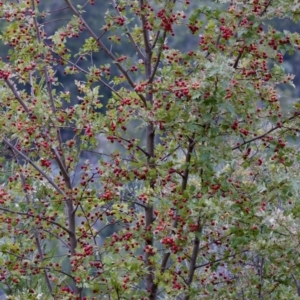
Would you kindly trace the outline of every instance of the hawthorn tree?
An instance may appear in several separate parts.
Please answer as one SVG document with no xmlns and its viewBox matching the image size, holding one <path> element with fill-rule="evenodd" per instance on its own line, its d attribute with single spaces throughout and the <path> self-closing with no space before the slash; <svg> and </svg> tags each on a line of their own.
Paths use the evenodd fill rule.
<svg viewBox="0 0 300 300">
<path fill-rule="evenodd" d="M 299 159 L 298 151 L 299 105 L 295 102 L 283 114 L 278 88 L 284 84 L 292 84 L 293 76 L 286 73 L 282 64 L 284 55 L 300 49 L 298 33 L 280 32 L 268 25 L 270 20 L 284 18 L 299 19 L 300 7 L 295 0 L 208 1 L 144 0 L 111 0 L 104 18 L 88 23 L 85 11 L 90 6 L 101 12 L 104 4 L 100 1 L 56 1 L 62 6 L 53 11 L 41 8 L 38 0 L 0 1 L 2 27 L 1 40 L 9 49 L 0 62 L 1 127 L 2 153 L 0 199 L 1 222 L 0 265 L 1 288 L 12 299 L 293 299 L 300 294 L 299 244 L 300 240 Z M 60 71 L 76 86 L 77 92 L 72 94 L 58 81 Z M 83 42 L 75 54 L 68 49 L 71 41 L 78 38 Z M 66 24 L 49 33 L 48 26 L 56 27 L 56 14 L 63 18 Z M 93 57 L 103 58 L 105 64 L 94 63 Z M 105 92 L 110 94 L 109 99 L 100 96 Z M 183 45 L 174 46 L 179 38 Z"/>
</svg>

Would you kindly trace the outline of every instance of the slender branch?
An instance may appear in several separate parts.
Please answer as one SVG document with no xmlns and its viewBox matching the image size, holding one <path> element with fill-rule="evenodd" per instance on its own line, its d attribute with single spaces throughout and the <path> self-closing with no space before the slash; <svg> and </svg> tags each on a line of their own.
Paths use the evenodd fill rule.
<svg viewBox="0 0 300 300">
<path fill-rule="evenodd" d="M 1 212 L 2 211 L 11 213 L 21 215 L 28 217 L 36 218 L 36 215 L 31 214 L 24 212 L 15 211 L 2 207 L 0 207 Z M 39 216 L 39 218 L 52 224 L 55 225 L 63 230 L 69 234 L 71 234 L 71 233 L 67 228 L 60 224 L 52 220 L 50 220 L 41 216 Z"/>
<path fill-rule="evenodd" d="M 294 274 L 291 275 L 293 280 L 294 280 L 297 290 L 297 295 L 300 296 L 300 286 L 297 280 L 296 281 L 296 276 L 295 278 Z"/>
<path fill-rule="evenodd" d="M 5 139 L 3 140 L 6 145 L 12 149 L 19 155 L 29 163 L 37 171 L 53 186 L 55 190 L 65 197 L 67 200 L 67 196 L 65 193 L 50 177 L 38 166 L 28 157 L 23 153 L 16 148 L 7 138 L 3 138 Z"/>
<path fill-rule="evenodd" d="M 59 18 L 51 20 L 41 23 L 43 24 L 41 25 L 46 25 L 50 23 L 55 22 L 62 20 L 66 20 L 70 21 L 70 19 L 68 18 Z"/>
<path fill-rule="evenodd" d="M 44 256 L 43 251 L 41 247 L 38 231 L 36 229 L 34 233 L 35 240 L 37 247 L 38 252 L 40 257 L 40 261 L 43 262 L 44 262 Z M 49 279 L 48 274 L 46 270 L 44 270 L 44 276 L 46 283 L 46 284 L 51 295 L 53 296 L 52 291 L 52 286 Z"/>
<path fill-rule="evenodd" d="M 63 160 L 61 158 L 57 150 L 58 149 L 52 148 L 52 151 L 54 154 L 55 159 L 58 165 L 68 189 L 72 189 L 70 178 Z"/>
<path fill-rule="evenodd" d="M 262 256 L 261 261 L 258 266 L 259 268 L 259 277 L 260 279 L 258 295 L 259 299 L 263 300 L 263 296 L 262 292 L 263 286 L 263 273 L 264 263 L 264 259 Z"/>
<path fill-rule="evenodd" d="M 199 269 L 211 264 L 212 262 L 210 261 L 205 263 L 204 263 L 200 265 L 197 265 L 193 268 L 196 269 L 194 270 Z M 213 261 L 215 262 L 213 263 L 219 262 L 225 259 L 225 258 L 221 258 Z M 234 255 L 227 256 L 226 255 L 226 259 L 230 257 L 233 257 L 237 254 L 232 254 Z"/>
<path fill-rule="evenodd" d="M 69 249 L 69 245 L 63 240 L 62 239 L 62 238 L 58 236 L 49 230 L 48 230 L 44 228 L 40 229 L 42 230 L 50 235 L 54 237 L 63 244 L 64 244 L 64 246 L 68 249 Z"/>
<path fill-rule="evenodd" d="M 264 13 L 265 14 L 268 8 L 271 4 L 273 0 L 269 0 L 269 2 L 265 5 L 264 9 L 261 14 L 262 17 Z"/>
<path fill-rule="evenodd" d="M 112 225 L 113 224 L 108 223 L 110 224 L 107 224 L 96 232 L 94 235 L 95 238 L 97 235 L 108 227 Z M 115 223 L 114 224 L 115 226 Z"/>
<path fill-rule="evenodd" d="M 210 243 L 204 244 L 206 245 L 199 248 L 199 252 L 206 248 L 208 246 L 215 244 L 217 242 L 224 240 L 226 238 L 227 238 L 232 235 L 232 233 L 228 233 L 230 234 L 227 234 L 223 236 L 218 239 L 213 239 Z M 242 253 L 245 251 L 240 252 Z"/>
<path fill-rule="evenodd" d="M 158 31 L 156 35 L 152 45 L 152 49 L 154 49 L 158 40 L 158 39 L 160 35 L 160 31 Z"/>
<path fill-rule="evenodd" d="M 23 153 L 16 148 L 6 137 L 3 142 L 24 159 L 46 179 L 59 193 L 64 196 L 64 198 L 67 210 L 69 227 L 69 232 L 70 242 L 71 246 L 70 251 L 73 256 L 77 245 L 76 234 L 76 225 L 72 199 L 69 199 L 65 192 L 54 182 L 50 176 L 49 176 L 37 165 L 28 157 Z M 64 159 L 60 160 L 55 154 L 55 159 L 61 169 L 62 172 L 64 172 L 65 168 L 61 168 L 64 164 Z M 71 183 L 68 175 L 64 178 L 68 189 L 71 189 Z M 59 144 L 62 145 L 60 133 L 58 129 L 57 136 Z M 51 88 L 49 85 L 49 93 L 50 100 L 52 95 Z M 82 292 L 76 288 L 76 293 L 79 294 Z M 45 77 L 47 73 L 46 71 Z M 54 108 L 55 110 L 55 105 Z"/>
<path fill-rule="evenodd" d="M 187 283 L 189 287 L 193 281 L 195 270 L 197 260 L 200 241 L 199 237 L 196 234 L 194 241 L 193 251 L 192 254 L 189 269 L 188 278 Z M 198 233 L 201 233 L 202 229 L 199 223 L 200 221 L 198 218 L 198 224 L 199 228 Z M 190 299 L 190 296 L 187 294 L 184 298 L 184 300 L 186 300 Z"/>
<path fill-rule="evenodd" d="M 5 80 L 6 83 L 9 87 L 13 93 L 15 97 L 20 104 L 24 109 L 27 114 L 30 115 L 30 111 L 26 104 L 25 103 L 22 99 L 18 91 L 17 90 L 15 85 L 8 79 Z"/>
<path fill-rule="evenodd" d="M 182 183 L 182 191 L 184 191 L 187 187 L 188 180 L 190 167 L 189 165 L 191 161 L 191 156 L 194 149 L 195 143 L 194 138 L 195 140 L 195 133 L 193 133 L 193 135 L 191 139 L 190 138 L 189 143 L 188 150 L 186 156 L 186 163 L 187 165 L 184 172 Z"/>
<path fill-rule="evenodd" d="M 14 257 L 21 261 L 23 258 L 23 256 L 17 254 L 7 250 L 1 249 L 1 253 L 6 254 L 12 255 Z"/>
<path fill-rule="evenodd" d="M 51 52 L 58 56 L 63 60 L 74 67 L 75 68 L 79 71 L 85 74 L 89 74 L 90 73 L 79 66 L 78 65 L 78 64 L 71 61 L 61 56 L 52 49 L 50 49 Z M 105 87 L 109 89 L 116 95 L 121 99 L 122 99 L 122 95 L 121 97 L 120 94 L 108 84 L 99 77 L 97 80 L 102 83 Z"/>
<path fill-rule="evenodd" d="M 49 15 L 51 13 L 58 12 L 64 10 L 69 9 L 69 6 L 65 6 L 67 7 L 62 7 L 62 8 L 50 11 L 48 11 Z"/>
<path fill-rule="evenodd" d="M 179 149 L 181 146 L 177 146 L 175 149 L 170 152 L 160 159 L 162 161 L 166 160 L 166 159 Z"/>
<path fill-rule="evenodd" d="M 134 146 L 143 153 L 145 154 L 145 156 L 149 158 L 150 157 L 152 156 L 148 153 L 148 152 L 144 150 L 139 146 L 137 145 L 138 146 Z M 131 141 L 121 137 L 117 137 L 120 139 L 128 143 L 131 143 Z"/>
<path fill-rule="evenodd" d="M 130 40 L 132 44 L 135 48 L 140 57 L 143 61 L 145 60 L 145 56 L 142 52 L 140 48 L 136 42 L 135 41 L 127 25 L 125 23 L 126 33 L 126 34 Z M 122 17 L 122 16 L 119 10 L 118 9 L 118 4 L 116 4 L 115 0 L 111 0 L 112 4 L 116 11 L 118 15 Z"/>
<path fill-rule="evenodd" d="M 240 51 L 237 57 L 233 66 L 234 69 L 237 69 L 238 65 L 239 62 L 242 56 L 243 52 L 244 51 Z"/>
<path fill-rule="evenodd" d="M 287 123 L 289 121 L 293 120 L 295 118 L 300 116 L 299 114 L 297 114 L 293 116 L 282 122 L 281 125 L 277 125 L 272 128 L 266 132 L 260 135 L 249 140 L 245 141 L 239 145 L 232 148 L 232 150 L 236 150 L 247 144 L 251 143 L 252 142 L 260 139 L 266 136 L 270 133 L 278 129 L 280 129 L 282 128 L 282 124 Z"/>
<path fill-rule="evenodd" d="M 144 0 L 140 0 L 140 2 L 141 18 L 143 31 L 144 43 L 145 47 L 146 55 L 152 52 L 152 51 L 149 39 L 149 32 L 146 28 L 146 18 L 144 12 L 143 14 L 144 6 Z"/>
<path fill-rule="evenodd" d="M 163 36 L 163 40 L 160 46 L 156 60 L 156 62 L 153 68 L 153 69 L 152 73 L 148 82 L 151 83 L 152 83 L 156 73 L 158 66 L 160 62 L 160 60 L 163 50 L 163 46 L 167 35 L 166 31 L 164 31 Z"/>
<path fill-rule="evenodd" d="M 274 288 L 272 288 L 267 292 L 265 293 L 268 295 L 269 295 L 276 289 L 277 289 L 280 284 L 280 282 L 278 282 L 272 287 Z"/>
<path fill-rule="evenodd" d="M 135 85 L 131 78 L 121 64 L 117 62 L 117 59 L 109 49 L 105 46 L 86 22 L 85 20 L 79 12 L 73 5 L 70 0 L 64 0 L 73 12 L 81 21 L 89 33 L 97 42 L 100 48 L 102 48 L 107 55 L 115 62 L 115 64 L 119 70 L 124 76 L 132 88 L 135 88 Z M 147 106 L 147 102 L 144 96 L 143 95 L 138 93 L 138 95 L 143 102 L 145 106 Z"/>
<path fill-rule="evenodd" d="M 85 218 L 89 228 L 91 236 L 92 236 L 93 240 L 95 245 L 97 245 L 96 238 L 95 240 L 95 235 L 93 233 L 92 226 L 94 226 L 90 224 L 89 218 L 88 218 L 86 213 L 81 203 L 80 203 L 81 201 L 79 200 L 79 206 Z M 77 241 L 79 241 L 81 237 L 78 237 Z M 94 223 L 95 225 L 95 222 Z"/>
<path fill-rule="evenodd" d="M 189 170 L 190 166 L 189 165 L 191 161 L 192 155 L 193 150 L 194 152 L 195 143 L 194 138 L 195 140 L 195 134 L 194 132 L 192 138 L 189 139 L 189 145 L 187 150 L 185 162 L 186 162 L 186 168 L 182 177 L 182 179 L 181 190 L 184 191 L 187 187 L 188 180 L 189 174 Z M 170 252 L 166 252 L 163 257 L 161 262 L 160 271 L 163 273 L 166 269 L 171 253 Z M 159 286 L 155 283 L 152 287 L 152 294 L 156 295 L 158 287 Z M 175 228 L 177 227 L 177 219 L 176 217 L 173 223 L 172 227 Z"/>
<path fill-rule="evenodd" d="M 72 200 L 68 199 L 67 195 L 65 193 L 46 173 L 29 158 L 23 153 L 16 148 L 10 141 L 5 138 L 4 142 L 7 146 L 24 159 L 46 179 L 59 193 L 60 194 L 64 196 L 64 199 L 67 207 L 69 226 L 69 230 L 67 231 L 69 234 L 71 245 L 71 254 L 75 253 L 76 244 L 77 246 L 75 231 L 75 217 L 73 214 L 73 205 Z"/>
<path fill-rule="evenodd" d="M 168 260 L 170 256 L 170 252 L 166 252 L 164 256 L 163 257 L 160 268 L 160 271 L 163 273 L 166 269 L 166 265 L 167 267 Z"/>
<path fill-rule="evenodd" d="M 50 101 L 51 106 L 54 114 L 56 112 L 56 108 L 54 99 L 52 91 L 52 87 L 46 64 L 45 66 L 44 64 L 43 68 L 47 89 Z M 71 189 L 69 176 L 65 173 L 66 168 L 65 159 L 62 151 L 62 157 L 55 155 L 55 159 L 60 169 L 64 176 L 65 182 L 70 185 L 68 185 L 68 188 Z M 42 45 L 43 44 L 39 28 L 39 25 L 37 21 L 37 18 L 35 16 L 33 17 L 34 27 L 35 27 L 38 44 Z M 62 141 L 60 129 L 57 129 L 56 132 L 59 145 L 60 149 L 62 149 Z M 35 10 L 35 1 L 31 0 L 31 5 L 33 9 L 34 12 Z M 45 56 L 42 52 L 41 57 L 44 61 L 45 57 Z"/>
<path fill-rule="evenodd" d="M 41 246 L 40 238 L 39 237 L 39 233 L 37 229 L 38 228 L 34 228 L 34 233 L 35 241 L 40 258 L 40 261 L 43 262 L 44 260 L 44 255 Z M 26 185 L 26 181 L 22 171 L 21 170 L 20 175 L 21 183 L 23 188 L 24 194 L 25 192 L 25 197 L 27 206 L 30 206 L 31 203 L 29 194 L 25 187 Z M 52 292 L 53 292 L 51 284 L 46 270 L 44 270 L 44 276 L 49 293 L 53 296 Z M 15 151 L 11 149 L 12 154 L 15 158 L 18 164 L 19 168 L 21 167 L 18 159 L 14 152 Z"/>
<path fill-rule="evenodd" d="M 145 25 L 146 25 L 146 18 L 144 14 L 144 0 L 140 0 L 141 19 L 142 23 L 143 33 L 145 52 L 145 58 L 144 62 L 145 66 L 145 75 L 147 82 L 151 78 L 152 68 L 151 62 L 152 56 L 152 51 L 149 40 L 149 32 Z M 155 270 L 150 260 L 151 258 L 148 252 L 145 252 L 144 257 L 144 263 L 148 270 L 147 274 L 145 276 L 145 283 L 146 287 L 149 292 L 148 299 L 153 300 L 157 299 L 156 292 L 157 294 L 157 285 L 155 282 Z M 155 131 L 154 126 L 152 122 L 148 122 L 146 129 L 146 142 L 147 162 L 148 166 L 152 169 L 155 168 L 154 158 L 155 156 Z M 153 239 L 153 234 L 150 229 L 154 220 L 153 216 L 154 214 L 154 210 L 153 205 L 149 205 L 144 211 L 145 221 L 145 228 L 146 234 L 145 243 L 146 247 L 148 246 L 152 247 L 154 242 Z M 150 84 L 145 98 L 148 103 L 153 103 L 153 98 L 152 87 Z M 155 189 L 155 185 L 154 181 L 150 181 L 150 188 L 154 190 Z"/>
<path fill-rule="evenodd" d="M 68 277 L 74 281 L 74 277 L 67 273 L 61 270 L 53 268 L 53 270 L 51 267 L 51 269 L 48 267 L 39 267 L 39 269 L 46 269 L 50 271 L 57 272 L 64 275 Z"/>
<path fill-rule="evenodd" d="M 43 67 L 43 71 L 45 76 L 47 88 L 53 112 L 57 111 L 56 110 L 54 99 L 52 93 L 52 89 L 50 80 L 46 65 L 45 67 L 44 65 Z M 36 17 L 33 17 L 34 27 L 35 27 L 37 40 L 39 44 L 42 44 L 42 40 L 39 29 L 38 23 Z M 35 10 L 35 4 L 34 0 L 31 0 L 31 5 L 33 9 L 34 12 Z M 44 55 L 42 53 L 42 59 L 44 59 Z"/>
</svg>

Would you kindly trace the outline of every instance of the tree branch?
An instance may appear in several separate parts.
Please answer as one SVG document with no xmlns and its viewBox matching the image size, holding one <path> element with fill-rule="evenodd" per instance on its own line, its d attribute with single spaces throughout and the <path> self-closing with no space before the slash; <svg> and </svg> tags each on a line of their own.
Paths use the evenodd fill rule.
<svg viewBox="0 0 300 300">
<path fill-rule="evenodd" d="M 8 79 L 5 80 L 6 83 L 9 87 L 13 93 L 15 97 L 20 104 L 28 115 L 30 116 L 30 111 L 26 104 L 25 103 L 22 99 L 18 91 L 17 90 L 15 85 Z"/>
<path fill-rule="evenodd" d="M 35 241 L 40 258 L 40 261 L 43 262 L 44 260 L 44 255 L 41 246 L 39 235 L 37 228 L 34 228 L 34 233 Z M 28 207 L 29 207 L 31 203 L 29 194 L 25 187 L 26 185 L 26 181 L 22 171 L 21 170 L 20 175 L 21 182 L 25 195 L 26 203 Z M 44 270 L 44 276 L 49 293 L 53 296 L 53 292 L 52 287 L 46 270 Z M 15 156 L 14 150 L 11 149 L 12 154 L 15 158 L 19 167 L 20 168 L 21 168 L 19 160 L 18 160 L 16 154 Z"/>
<path fill-rule="evenodd" d="M 122 66 L 121 64 L 117 62 L 117 59 L 109 49 L 105 46 L 86 22 L 85 20 L 79 12 L 73 5 L 70 0 L 64 0 L 76 16 L 80 19 L 82 23 L 90 34 L 98 43 L 100 48 L 102 48 L 107 55 L 115 62 L 115 64 L 122 74 L 123 74 L 127 81 L 133 89 L 135 88 L 135 84 L 134 83 L 126 71 Z M 143 102 L 145 106 L 147 106 L 147 102 L 144 96 L 138 93 L 137 93 Z"/>
<path fill-rule="evenodd" d="M 152 73 L 148 82 L 151 83 L 152 83 L 156 73 L 158 66 L 160 62 L 161 55 L 163 50 L 163 46 L 167 35 L 166 31 L 164 31 L 163 36 L 163 41 L 161 45 L 160 46 L 157 57 Z"/>
<path fill-rule="evenodd" d="M 151 156 L 148 152 L 144 150 L 139 146 L 137 145 L 138 146 L 134 146 L 143 153 L 145 154 L 145 156 L 149 158 Z M 128 143 L 131 143 L 131 141 L 121 137 L 118 137 L 118 139 L 120 139 Z"/>
<path fill-rule="evenodd" d="M 57 111 L 56 110 L 54 99 L 52 93 L 52 89 L 50 80 L 46 65 L 45 67 L 44 65 L 43 67 L 43 71 L 45 76 L 46 83 L 50 101 L 52 108 L 53 112 Z M 35 16 L 33 16 L 33 20 L 36 33 L 37 40 L 39 44 L 42 44 L 42 40 L 41 37 L 37 20 Z M 34 12 L 35 10 L 35 4 L 34 0 L 31 0 L 31 5 Z M 42 59 L 44 59 L 44 54 L 41 54 Z"/>
<path fill-rule="evenodd" d="M 282 124 L 284 124 L 300 116 L 300 114 L 296 113 L 296 114 L 286 120 L 285 120 L 279 125 L 277 125 L 272 128 L 263 134 L 260 135 L 249 140 L 245 141 L 239 145 L 232 148 L 232 150 L 236 150 L 247 144 L 248 144 L 256 140 L 258 140 L 266 136 L 270 133 L 278 129 L 282 128 Z"/>
<path fill-rule="evenodd" d="M 54 98 L 52 92 L 52 88 L 50 79 L 48 71 L 46 66 L 44 64 L 43 69 L 44 75 L 45 77 L 46 85 L 50 101 L 51 106 L 54 114 L 56 112 L 56 108 Z M 39 25 L 35 16 L 33 16 L 34 26 L 35 27 L 38 44 L 42 45 L 43 44 L 39 29 Z M 55 159 L 57 162 L 60 168 L 63 166 L 63 169 L 61 169 L 62 173 L 65 168 L 65 159 L 62 152 L 62 157 L 56 157 Z M 62 149 L 62 140 L 61 136 L 60 129 L 57 129 L 56 132 L 59 145 L 60 149 Z M 34 12 L 35 10 L 35 1 L 31 0 L 31 5 Z M 41 52 L 41 57 L 44 61 L 45 55 Z"/>
<path fill-rule="evenodd" d="M 193 250 L 190 263 L 188 275 L 187 285 L 190 286 L 193 281 L 194 275 L 196 269 L 196 265 L 198 254 L 199 247 L 200 243 L 200 240 L 198 236 L 195 236 Z M 199 223 L 200 223 L 200 220 L 198 218 L 198 227 L 199 225 L 198 233 L 201 233 L 202 229 Z M 189 300 L 190 298 L 189 294 L 185 295 L 184 300 Z"/>
<path fill-rule="evenodd" d="M 151 48 L 154 49 L 158 40 L 158 39 L 160 35 L 160 31 L 157 31 L 157 33 L 154 40 Z"/>
<path fill-rule="evenodd" d="M 140 2 L 141 17 L 143 32 L 144 42 L 146 54 L 146 58 L 147 56 L 147 54 L 151 53 L 152 51 L 149 39 L 149 33 L 147 29 L 146 28 L 146 18 L 144 12 L 143 14 L 144 6 L 144 0 L 140 0 Z"/>
<path fill-rule="evenodd" d="M 15 147 L 7 138 L 4 138 L 4 142 L 8 147 L 12 149 L 19 155 L 24 159 L 37 171 L 52 185 L 57 192 L 65 197 L 65 199 L 67 199 L 67 195 L 65 193 L 50 177 L 38 166 L 29 158 Z"/>
<path fill-rule="evenodd" d="M 294 274 L 291 275 L 295 283 L 297 290 L 297 295 L 300 296 L 300 286 L 297 280 L 296 281 L 296 276 L 295 278 Z"/>
<path fill-rule="evenodd" d="M 194 132 L 192 138 L 189 139 L 189 143 L 186 155 L 186 159 L 185 160 L 186 164 L 186 168 L 182 177 L 182 179 L 181 190 L 184 191 L 187 187 L 188 180 L 189 174 L 189 170 L 190 166 L 189 165 L 191 161 L 192 155 L 193 150 L 194 152 L 195 143 L 194 138 L 195 140 L 195 134 Z M 170 252 L 166 252 L 163 257 L 161 262 L 160 271 L 163 273 L 166 269 L 167 264 L 169 260 L 171 254 Z M 152 294 L 156 295 L 158 287 L 158 285 L 157 284 L 153 284 L 152 289 Z M 173 223 L 172 228 L 176 228 L 178 221 L 176 217 Z"/>
<path fill-rule="evenodd" d="M 57 55 L 63 60 L 74 67 L 79 71 L 85 74 L 89 74 L 89 72 L 80 67 L 77 63 L 73 63 L 73 62 L 63 57 L 62 57 L 52 49 L 49 50 L 56 55 Z M 103 84 L 106 87 L 111 90 L 111 92 L 118 96 L 121 100 L 122 98 L 119 93 L 104 81 L 99 77 L 97 80 Z"/>
<path fill-rule="evenodd" d="M 127 25 L 125 23 L 126 33 L 126 34 L 130 40 L 132 44 L 135 48 L 140 57 L 143 61 L 145 60 L 145 56 L 142 52 L 140 48 L 137 44 L 133 38 L 133 37 Z M 118 9 L 118 4 L 116 4 L 115 0 L 111 0 L 112 4 L 116 11 L 118 15 L 122 17 L 122 16 L 119 10 Z"/>
<path fill-rule="evenodd" d="M 14 214 L 22 215 L 28 217 L 36 218 L 36 215 L 31 214 L 24 212 L 15 211 L 2 207 L 0 207 L 0 210 L 6 212 L 8 212 Z M 52 220 L 47 219 L 41 216 L 37 216 L 41 219 L 54 225 L 55 225 L 60 228 L 66 232 L 70 235 L 71 233 L 67 228 L 60 224 Z"/>
<path fill-rule="evenodd" d="M 240 51 L 237 57 L 233 66 L 234 69 L 237 69 L 240 58 L 241 59 L 243 52 L 244 51 Z"/>
</svg>

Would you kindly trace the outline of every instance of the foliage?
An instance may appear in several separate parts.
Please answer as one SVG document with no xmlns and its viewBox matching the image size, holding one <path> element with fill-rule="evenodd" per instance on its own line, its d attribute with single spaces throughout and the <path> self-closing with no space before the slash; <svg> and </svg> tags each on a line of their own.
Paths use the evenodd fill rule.
<svg viewBox="0 0 300 300">
<path fill-rule="evenodd" d="M 2 43 L 9 46 L 9 51 L 0 63 L 1 92 L 0 129 L 2 144 L 0 203 L 1 218 L 0 277 L 2 288 L 13 299 L 183 299 L 294 299 L 300 291 L 299 247 L 300 225 L 298 132 L 299 104 L 289 107 L 288 113 L 282 111 L 277 90 L 279 85 L 292 85 L 293 75 L 286 74 L 282 65 L 284 53 L 299 50 L 299 34 L 275 30 L 269 23 L 275 18 L 290 18 L 297 22 L 300 11 L 299 5 L 291 0 L 215 1 L 211 4 L 199 4 L 191 10 L 189 0 L 181 1 L 111 1 L 104 18 L 93 19 L 93 27 L 86 20 L 86 7 L 93 6 L 93 11 L 100 11 L 102 3 L 92 0 L 80 4 L 67 0 L 64 13 L 69 19 L 63 26 L 50 22 L 60 10 L 49 12 L 39 9 L 39 0 L 0 1 L 0 17 L 7 22 L 1 33 Z M 57 72 L 63 65 L 65 77 L 72 79 L 77 92 L 73 93 L 61 85 Z M 69 42 L 83 34 L 85 39 L 79 50 L 68 50 Z M 179 39 L 194 48 L 186 50 L 172 46 L 178 34 L 183 32 Z M 107 57 L 103 63 L 92 59 L 98 51 Z M 62 138 L 62 130 L 69 130 L 69 139 Z M 103 97 L 106 88 L 110 91 L 110 99 Z M 78 74 L 85 75 L 85 80 L 78 80 Z M 79 100 L 75 105 L 70 99 L 75 97 Z M 47 34 L 49 23 L 53 33 Z"/>
</svg>

